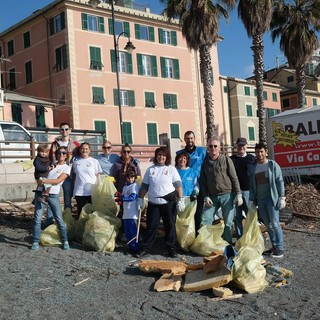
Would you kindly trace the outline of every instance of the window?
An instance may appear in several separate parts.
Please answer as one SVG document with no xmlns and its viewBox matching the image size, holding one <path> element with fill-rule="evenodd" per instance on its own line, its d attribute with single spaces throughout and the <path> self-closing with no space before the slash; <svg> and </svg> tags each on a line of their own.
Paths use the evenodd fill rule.
<svg viewBox="0 0 320 320">
<path fill-rule="evenodd" d="M 45 110 L 44 106 L 36 106 L 36 126 L 39 127 L 44 128 L 45 126 L 45 114 L 44 116 Z"/>
<path fill-rule="evenodd" d="M 22 124 L 22 108 L 20 103 L 12 103 L 11 106 L 12 116 L 12 120 L 18 122 L 20 124 Z"/>
<path fill-rule="evenodd" d="M 267 92 L 265 91 L 263 91 L 263 100 L 268 100 Z"/>
<path fill-rule="evenodd" d="M 106 122 L 104 121 L 94 121 L 94 125 L 95 131 L 105 132 L 104 133 L 104 137 L 106 137 Z"/>
<path fill-rule="evenodd" d="M 167 109 L 177 109 L 177 95 L 173 94 L 165 94 L 167 93 L 163 94 L 164 104 L 164 108 Z"/>
<path fill-rule="evenodd" d="M 250 141 L 254 141 L 255 140 L 255 136 L 254 127 L 248 127 L 248 136 Z"/>
<path fill-rule="evenodd" d="M 32 63 L 33 62 L 29 61 L 25 63 L 25 78 L 26 84 L 28 84 L 32 82 Z"/>
<path fill-rule="evenodd" d="M 246 86 L 244 86 L 244 93 L 246 96 L 250 96 L 250 87 Z"/>
<path fill-rule="evenodd" d="M 138 39 L 150 41 L 154 42 L 155 40 L 154 31 L 154 27 L 150 27 L 143 25 L 135 24 L 135 38 Z"/>
<path fill-rule="evenodd" d="M 90 69 L 95 70 L 102 70 L 103 65 L 101 61 L 101 49 L 97 47 L 90 47 Z"/>
<path fill-rule="evenodd" d="M 265 109 L 267 110 L 267 114 L 268 118 L 269 118 L 277 114 L 278 112 L 278 110 L 276 109 Z"/>
<path fill-rule="evenodd" d="M 293 76 L 289 76 L 288 78 L 287 76 L 287 82 L 289 83 L 294 81 L 294 77 Z"/>
<path fill-rule="evenodd" d="M 55 55 L 56 61 L 55 66 L 56 72 L 62 71 L 68 67 L 67 54 L 66 45 L 63 45 L 55 50 Z"/>
<path fill-rule="evenodd" d="M 252 117 L 253 115 L 253 110 L 252 105 L 246 105 L 246 114 L 248 117 Z"/>
<path fill-rule="evenodd" d="M 9 89 L 12 90 L 16 89 L 16 73 L 15 68 L 13 68 L 9 70 Z"/>
<path fill-rule="evenodd" d="M 171 138 L 175 138 L 178 139 L 180 138 L 179 129 L 179 124 L 170 124 L 170 132 Z"/>
<path fill-rule="evenodd" d="M 59 105 L 65 105 L 66 103 L 66 89 L 65 85 L 64 85 L 57 87 L 57 91 L 58 101 Z"/>
<path fill-rule="evenodd" d="M 257 89 L 254 89 L 254 95 L 256 98 L 257 94 Z"/>
<path fill-rule="evenodd" d="M 312 105 L 315 106 L 317 105 L 317 98 L 312 98 Z"/>
<path fill-rule="evenodd" d="M 104 96 L 104 92 L 103 88 L 99 87 L 92 87 L 92 91 L 93 103 L 96 104 L 104 104 L 105 101 Z"/>
<path fill-rule="evenodd" d="M 132 134 L 132 127 L 130 122 L 123 122 L 122 127 L 122 131 L 123 135 L 124 143 L 132 144 L 133 143 Z"/>
<path fill-rule="evenodd" d="M 82 13 L 82 29 L 85 30 L 93 31 L 103 33 L 105 32 L 104 22 L 104 18 L 102 17 L 95 16 L 89 15 L 85 13 Z"/>
<path fill-rule="evenodd" d="M 49 20 L 50 30 L 50 35 L 52 35 L 61 31 L 65 28 L 65 14 L 66 13 L 62 12 L 60 14 L 54 17 Z"/>
<path fill-rule="evenodd" d="M 26 48 L 30 47 L 31 43 L 30 36 L 30 32 L 28 31 L 24 33 L 23 36 L 24 48 Z"/>
<path fill-rule="evenodd" d="M 308 75 L 313 76 L 315 73 L 315 69 L 314 71 L 315 67 L 314 64 L 310 63 L 307 65 L 308 72 L 307 70 L 307 73 Z"/>
<path fill-rule="evenodd" d="M 119 35 L 123 32 L 125 32 L 128 38 L 129 36 L 130 38 L 130 33 L 129 22 L 124 22 L 115 20 L 115 35 Z M 113 28 L 112 19 L 109 18 L 108 21 L 109 30 L 109 34 L 113 35 L 114 33 Z"/>
<path fill-rule="evenodd" d="M 159 43 L 164 44 L 172 45 L 177 46 L 177 33 L 174 31 L 165 30 L 160 28 L 158 29 L 159 39 Z"/>
<path fill-rule="evenodd" d="M 134 91 L 132 90 L 120 90 L 120 98 L 121 106 L 135 106 L 135 98 Z M 119 105 L 118 94 L 118 90 L 116 89 L 114 89 L 114 105 Z"/>
<path fill-rule="evenodd" d="M 155 108 L 156 105 L 154 97 L 154 92 L 145 92 L 145 107 L 150 108 Z"/>
<path fill-rule="evenodd" d="M 272 96 L 272 101 L 276 102 L 277 100 L 277 93 L 274 93 L 273 91 Z"/>
<path fill-rule="evenodd" d="M 290 100 L 288 99 L 283 99 L 283 108 L 289 108 L 290 106 Z"/>
<path fill-rule="evenodd" d="M 9 40 L 7 44 L 8 50 L 8 56 L 12 56 L 14 53 L 14 42 L 12 39 L 10 42 Z"/>
<path fill-rule="evenodd" d="M 223 88 L 224 93 L 228 93 L 228 88 L 229 87 L 225 86 Z"/>
<path fill-rule="evenodd" d="M 119 58 L 118 69 L 119 73 L 126 73 L 131 74 L 133 73 L 132 60 L 132 55 L 125 51 L 126 52 L 120 52 L 122 51 L 118 52 L 119 56 L 117 57 Z M 116 63 L 115 50 L 110 50 L 112 72 L 116 72 Z"/>
<path fill-rule="evenodd" d="M 154 123 L 147 123 L 147 127 L 148 143 L 150 145 L 156 145 L 158 144 L 157 131 L 157 125 Z"/>
<path fill-rule="evenodd" d="M 177 59 L 172 59 L 168 58 L 160 57 L 161 69 L 161 74 L 162 78 L 167 78 L 180 79 L 179 66 L 179 60 Z"/>
<path fill-rule="evenodd" d="M 156 56 L 151 56 L 147 55 L 137 54 L 138 74 L 141 75 L 157 77 L 158 76 L 157 69 L 157 65 Z"/>
</svg>

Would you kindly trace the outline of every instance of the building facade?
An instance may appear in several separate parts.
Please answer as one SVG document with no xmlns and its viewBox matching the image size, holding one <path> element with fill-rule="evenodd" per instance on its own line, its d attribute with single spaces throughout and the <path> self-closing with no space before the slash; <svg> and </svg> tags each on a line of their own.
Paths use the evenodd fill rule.
<svg viewBox="0 0 320 320">
<path fill-rule="evenodd" d="M 153 14 L 148 10 L 142 11 L 114 5 L 115 21 L 113 29 L 111 6 L 104 3 L 93 9 L 88 0 L 57 0 L 0 34 L 0 43 L 1 53 L 12 61 L 6 62 L 1 67 L 7 72 L 2 75 L 2 84 L 5 89 L 49 100 L 57 105 L 53 110 L 55 127 L 62 121 L 70 122 L 73 128 L 105 131 L 108 139 L 115 143 L 120 143 L 120 115 L 116 77 L 115 49 L 113 34 L 117 36 L 119 64 L 120 98 L 124 141 L 133 144 L 158 144 L 160 133 L 167 133 L 169 138 L 182 138 L 185 131 L 192 130 L 197 134 L 197 144 L 205 145 L 205 115 L 202 85 L 200 80 L 198 52 L 188 50 L 177 21 L 168 22 L 164 16 Z M 215 119 L 217 126 L 217 135 L 221 136 L 226 130 L 225 126 L 228 121 L 224 116 L 220 86 L 217 47 L 213 45 L 211 53 L 213 71 L 212 75 Z M 136 49 L 130 54 L 124 48 L 129 39 Z"/>
</svg>

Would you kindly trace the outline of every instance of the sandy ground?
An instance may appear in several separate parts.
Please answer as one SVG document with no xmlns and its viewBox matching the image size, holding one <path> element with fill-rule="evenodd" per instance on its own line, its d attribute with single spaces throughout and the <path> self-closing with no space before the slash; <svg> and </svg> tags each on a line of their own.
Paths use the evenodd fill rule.
<svg viewBox="0 0 320 320">
<path fill-rule="evenodd" d="M 212 301 L 213 295 L 210 290 L 201 292 L 154 292 L 153 285 L 160 275 L 146 275 L 137 268 L 138 260 L 129 255 L 124 254 L 122 245 L 118 245 L 114 252 L 106 253 L 92 252 L 75 243 L 71 243 L 71 250 L 67 251 L 53 247 L 43 247 L 37 252 L 30 251 L 31 241 L 32 219 L 13 219 L 0 212 L 0 319 L 124 319 L 319 319 L 320 299 L 320 270 L 319 266 L 320 256 L 319 242 L 320 236 L 320 223 L 316 221 L 306 221 L 296 218 L 287 226 L 304 232 L 284 230 L 285 258 L 279 259 L 267 258 L 270 262 L 293 271 L 294 276 L 290 285 L 278 288 L 270 287 L 257 294 L 243 294 L 243 298 L 227 301 Z M 165 251 L 162 238 L 158 238 L 154 253 L 149 259 L 170 259 L 160 254 Z M 185 259 L 188 263 L 201 262 L 203 258 L 181 252 L 176 260 Z"/>
</svg>

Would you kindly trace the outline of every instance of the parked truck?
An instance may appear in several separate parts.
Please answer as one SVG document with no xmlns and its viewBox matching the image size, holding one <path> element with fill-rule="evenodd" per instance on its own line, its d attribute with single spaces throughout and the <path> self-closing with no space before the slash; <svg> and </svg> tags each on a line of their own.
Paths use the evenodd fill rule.
<svg viewBox="0 0 320 320">
<path fill-rule="evenodd" d="M 269 155 L 270 158 L 275 160 L 281 167 L 285 176 L 290 175 L 293 171 L 297 172 L 301 175 L 320 175 L 320 106 L 313 106 L 285 111 L 274 116 L 269 119 L 267 125 L 267 132 Z"/>
</svg>

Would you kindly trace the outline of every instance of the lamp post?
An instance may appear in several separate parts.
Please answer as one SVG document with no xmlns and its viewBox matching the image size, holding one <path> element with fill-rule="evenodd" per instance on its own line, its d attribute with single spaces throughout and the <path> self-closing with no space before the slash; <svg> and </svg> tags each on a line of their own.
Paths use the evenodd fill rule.
<svg viewBox="0 0 320 320">
<path fill-rule="evenodd" d="M 120 88 L 119 67 L 119 45 L 118 47 L 119 38 L 123 35 L 127 36 L 128 40 L 128 41 L 124 49 L 129 53 L 133 53 L 132 52 L 135 48 L 135 47 L 130 40 L 130 37 L 127 32 L 123 31 L 118 36 L 116 35 L 115 24 L 115 23 L 114 1 L 110 0 L 109 3 L 111 5 L 112 21 L 113 32 L 114 50 L 115 54 L 116 70 L 117 92 L 118 102 L 119 114 L 120 136 L 122 145 L 124 143 L 123 134 L 123 125 L 122 114 L 121 95 Z M 99 0 L 89 0 L 88 4 L 95 8 L 98 6 L 101 1 Z"/>
</svg>

